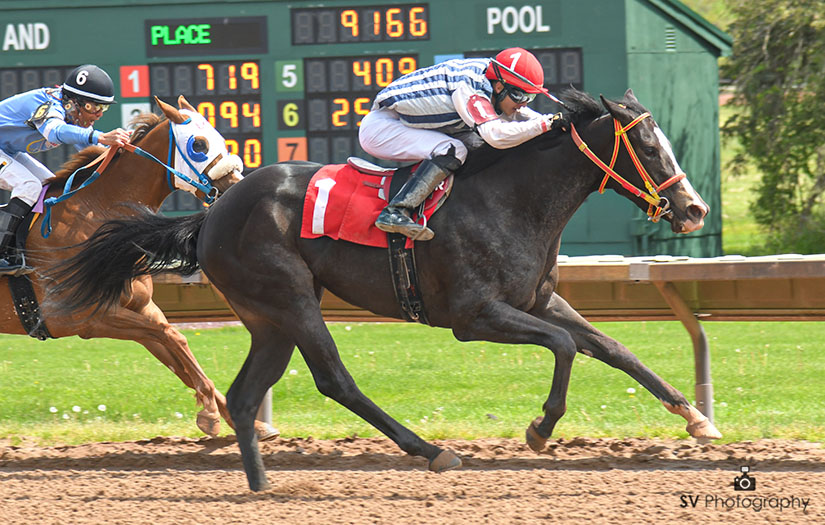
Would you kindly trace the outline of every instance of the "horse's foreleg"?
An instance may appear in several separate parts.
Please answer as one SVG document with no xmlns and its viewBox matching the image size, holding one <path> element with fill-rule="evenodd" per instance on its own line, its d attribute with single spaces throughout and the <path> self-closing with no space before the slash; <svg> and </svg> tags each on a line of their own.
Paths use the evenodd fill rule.
<svg viewBox="0 0 825 525">
<path fill-rule="evenodd" d="M 554 293 L 546 304 L 536 307 L 532 313 L 539 317 L 547 319 L 565 328 L 573 337 L 580 352 L 602 361 L 613 367 L 623 371 L 636 380 L 656 397 L 670 412 L 683 416 L 688 424 L 686 429 L 690 435 L 696 438 L 718 439 L 722 436 L 712 423 L 697 409 L 690 404 L 682 393 L 662 379 L 643 364 L 636 356 L 620 343 L 601 332 L 584 319 L 560 296 Z"/>
<path fill-rule="evenodd" d="M 235 428 L 225 397 L 215 388 L 213 383 L 206 375 L 189 348 L 186 338 L 175 328 L 168 324 L 166 317 L 155 303 L 150 301 L 142 308 L 140 312 L 163 326 L 165 330 L 170 330 L 170 344 L 165 346 L 162 350 L 171 349 L 175 359 L 182 364 L 183 373 L 178 373 L 179 368 L 172 370 L 188 386 L 195 390 L 198 401 L 204 408 L 198 413 L 197 420 L 198 427 L 208 435 L 215 437 L 219 430 L 220 420 L 219 413 L 231 428 Z M 279 431 L 264 421 L 254 420 L 254 426 L 257 437 L 261 441 L 275 438 L 280 435 Z"/>
<path fill-rule="evenodd" d="M 576 348 L 574 341 L 566 330 L 514 308 L 506 303 L 493 303 L 484 308 L 477 316 L 462 323 L 454 323 L 453 331 L 458 340 L 484 340 L 494 342 L 513 344 L 533 344 L 543 346 L 551 350 L 556 358 L 550 392 L 543 406 L 544 417 L 536 419 L 528 429 L 526 437 L 529 446 L 537 452 L 542 449 L 558 421 L 566 411 L 566 399 Z"/>
</svg>

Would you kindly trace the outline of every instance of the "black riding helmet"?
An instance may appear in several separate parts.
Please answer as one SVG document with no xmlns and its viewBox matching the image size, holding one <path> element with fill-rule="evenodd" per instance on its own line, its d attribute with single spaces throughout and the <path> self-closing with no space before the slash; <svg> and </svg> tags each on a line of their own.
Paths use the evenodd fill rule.
<svg viewBox="0 0 825 525">
<path fill-rule="evenodd" d="M 63 91 L 71 97 L 94 102 L 101 104 L 110 104 L 115 103 L 114 96 L 114 86 L 112 80 L 106 72 L 97 66 L 90 64 L 86 64 L 76 68 L 69 73 L 62 87 Z"/>
</svg>

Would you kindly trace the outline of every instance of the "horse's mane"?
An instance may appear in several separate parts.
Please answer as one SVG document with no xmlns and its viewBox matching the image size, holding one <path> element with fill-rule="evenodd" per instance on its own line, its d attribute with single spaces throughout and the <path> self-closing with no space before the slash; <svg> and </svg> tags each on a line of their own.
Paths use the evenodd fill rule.
<svg viewBox="0 0 825 525">
<path fill-rule="evenodd" d="M 467 158 L 459 173 L 474 173 L 499 161 L 506 156 L 520 150 L 550 147 L 562 137 L 566 137 L 570 133 L 560 130 L 554 130 L 538 136 L 514 148 L 506 149 L 497 149 L 485 144 L 469 153 Z M 562 112 L 565 119 L 580 128 L 606 114 L 606 110 L 601 103 L 589 94 L 571 87 L 561 92 L 559 96 L 566 106 Z"/>
<path fill-rule="evenodd" d="M 91 162 L 107 150 L 104 146 L 96 145 L 88 147 L 73 155 L 55 172 L 55 176 L 44 182 L 51 184 L 63 183 L 74 172 Z M 136 144 L 141 140 L 153 129 L 166 119 L 166 117 L 151 113 L 142 113 L 134 117 L 131 123 L 134 129 L 130 138 L 130 143 Z M 77 184 L 86 178 L 82 177 L 74 182 Z M 91 170 L 87 170 L 86 176 L 91 175 Z"/>
</svg>

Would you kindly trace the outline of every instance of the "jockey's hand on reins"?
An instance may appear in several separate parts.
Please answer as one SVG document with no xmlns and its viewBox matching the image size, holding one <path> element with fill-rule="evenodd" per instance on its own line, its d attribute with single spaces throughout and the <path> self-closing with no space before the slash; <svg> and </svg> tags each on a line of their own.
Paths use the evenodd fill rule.
<svg viewBox="0 0 825 525">
<path fill-rule="evenodd" d="M 569 127 L 569 120 L 560 112 L 559 112 L 550 116 L 550 126 L 549 130 L 560 129 L 563 131 L 567 131 Z"/>
</svg>

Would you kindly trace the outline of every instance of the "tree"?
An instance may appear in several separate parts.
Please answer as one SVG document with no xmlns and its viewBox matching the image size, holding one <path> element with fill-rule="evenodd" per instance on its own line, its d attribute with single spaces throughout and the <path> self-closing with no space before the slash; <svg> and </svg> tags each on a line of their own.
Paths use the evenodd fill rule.
<svg viewBox="0 0 825 525">
<path fill-rule="evenodd" d="M 820 253 L 825 251 L 825 206 L 822 201 L 825 190 L 825 3 L 806 0 L 728 0 L 734 19 L 728 30 L 734 39 L 733 55 L 722 66 L 722 74 L 733 81 L 736 93 L 733 102 L 740 110 L 722 126 L 724 134 L 739 139 L 744 149 L 733 161 L 732 167 L 739 171 L 751 162 L 763 175 L 757 189 L 757 197 L 751 208 L 755 219 L 769 231 L 769 248 L 775 251 L 792 251 L 800 253 Z"/>
</svg>

